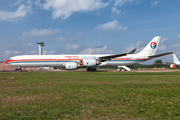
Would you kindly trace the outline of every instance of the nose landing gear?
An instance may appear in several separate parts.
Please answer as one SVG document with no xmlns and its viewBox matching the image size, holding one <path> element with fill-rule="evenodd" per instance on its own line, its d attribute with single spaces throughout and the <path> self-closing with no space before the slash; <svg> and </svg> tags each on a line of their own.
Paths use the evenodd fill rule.
<svg viewBox="0 0 180 120">
<path fill-rule="evenodd" d="M 22 72 L 22 71 L 21 67 L 16 67 L 15 71 L 17 71 Z"/>
</svg>

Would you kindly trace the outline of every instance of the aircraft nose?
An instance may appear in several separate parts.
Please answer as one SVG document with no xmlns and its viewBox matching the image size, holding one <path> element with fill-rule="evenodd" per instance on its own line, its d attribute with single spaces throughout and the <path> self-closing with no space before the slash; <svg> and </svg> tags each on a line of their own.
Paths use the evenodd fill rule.
<svg viewBox="0 0 180 120">
<path fill-rule="evenodd" d="M 6 60 L 5 63 L 8 63 L 9 61 L 10 60 Z"/>
</svg>

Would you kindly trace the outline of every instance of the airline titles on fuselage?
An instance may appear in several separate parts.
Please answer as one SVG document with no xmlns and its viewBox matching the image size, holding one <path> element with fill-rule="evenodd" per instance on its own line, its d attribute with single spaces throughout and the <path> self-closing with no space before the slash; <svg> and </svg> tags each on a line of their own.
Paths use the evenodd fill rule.
<svg viewBox="0 0 180 120">
<path fill-rule="evenodd" d="M 86 59 L 91 58 L 92 60 L 92 58 L 96 59 L 96 56 L 74 56 L 68 55 L 70 56 L 64 56 L 64 58 L 71 59 Z"/>
</svg>

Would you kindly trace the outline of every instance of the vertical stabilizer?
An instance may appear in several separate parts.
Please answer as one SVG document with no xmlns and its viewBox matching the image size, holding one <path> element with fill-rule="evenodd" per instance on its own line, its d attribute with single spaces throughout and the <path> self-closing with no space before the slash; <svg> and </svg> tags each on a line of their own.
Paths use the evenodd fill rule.
<svg viewBox="0 0 180 120">
<path fill-rule="evenodd" d="M 137 54 L 150 55 L 154 55 L 158 47 L 161 37 L 162 36 L 155 36 L 147 46 L 140 52 Z"/>
<path fill-rule="evenodd" d="M 174 63 L 177 64 L 179 63 L 179 61 L 176 56 L 177 55 L 173 54 Z"/>
</svg>

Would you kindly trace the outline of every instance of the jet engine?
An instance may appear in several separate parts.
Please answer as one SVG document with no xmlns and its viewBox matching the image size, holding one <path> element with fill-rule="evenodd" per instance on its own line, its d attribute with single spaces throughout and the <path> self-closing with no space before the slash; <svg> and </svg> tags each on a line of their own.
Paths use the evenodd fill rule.
<svg viewBox="0 0 180 120">
<path fill-rule="evenodd" d="M 100 64 L 100 60 L 92 59 L 83 59 L 82 62 L 82 66 L 85 67 L 83 66 L 88 67 L 92 67 Z"/>
<path fill-rule="evenodd" d="M 171 68 L 176 68 L 176 65 L 175 64 L 171 64 L 170 67 Z"/>
<path fill-rule="evenodd" d="M 68 63 L 67 63 L 63 66 L 67 69 L 65 70 L 76 70 L 79 66 L 80 68 L 80 64 L 79 64 L 75 62 L 70 62 Z"/>
</svg>

